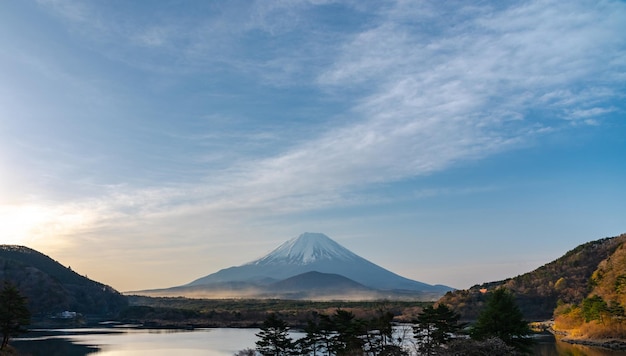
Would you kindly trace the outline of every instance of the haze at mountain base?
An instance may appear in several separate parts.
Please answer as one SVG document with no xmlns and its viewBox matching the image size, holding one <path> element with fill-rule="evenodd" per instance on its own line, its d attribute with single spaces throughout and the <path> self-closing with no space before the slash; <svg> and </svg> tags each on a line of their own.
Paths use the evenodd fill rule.
<svg viewBox="0 0 626 356">
<path fill-rule="evenodd" d="M 153 295 L 209 296 L 214 295 L 236 297 L 285 297 L 299 299 L 313 297 L 318 298 L 331 297 L 336 299 L 342 296 L 349 299 L 363 299 L 403 298 L 418 299 L 433 299 L 453 289 L 442 285 L 432 285 L 402 277 L 375 264 L 355 254 L 322 233 L 305 233 L 284 243 L 268 254 L 258 259 L 242 265 L 223 269 L 215 273 L 202 277 L 182 286 L 158 290 L 142 291 L 135 293 Z M 287 292 L 276 287 L 277 283 L 285 283 L 289 279 L 298 281 L 299 289 Z M 350 289 L 345 283 L 341 289 L 336 285 L 338 276 L 345 282 L 349 281 Z M 316 272 L 315 284 L 311 278 L 311 272 Z"/>
</svg>

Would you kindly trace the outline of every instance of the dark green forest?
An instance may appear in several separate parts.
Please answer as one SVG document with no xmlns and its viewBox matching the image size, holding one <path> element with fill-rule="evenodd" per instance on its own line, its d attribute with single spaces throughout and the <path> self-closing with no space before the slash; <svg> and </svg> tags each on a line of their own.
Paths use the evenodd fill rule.
<svg viewBox="0 0 626 356">
<path fill-rule="evenodd" d="M 47 256 L 36 251 L 22 246 L 0 245 L 0 280 L 8 281 L 14 284 L 27 299 L 30 312 L 36 317 L 43 317 L 48 315 L 65 311 L 71 311 L 91 315 L 115 315 L 128 305 L 126 297 L 122 295 L 110 287 L 82 276 Z"/>
</svg>

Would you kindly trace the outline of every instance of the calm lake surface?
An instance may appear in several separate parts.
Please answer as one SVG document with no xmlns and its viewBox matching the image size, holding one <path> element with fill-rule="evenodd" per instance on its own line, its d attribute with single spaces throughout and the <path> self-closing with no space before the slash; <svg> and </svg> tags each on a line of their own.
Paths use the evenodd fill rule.
<svg viewBox="0 0 626 356">
<path fill-rule="evenodd" d="M 22 355 L 43 356 L 77 356 L 86 355 L 103 356 L 174 355 L 178 356 L 199 355 L 231 356 L 236 352 L 245 348 L 254 348 L 258 329 L 217 328 L 189 330 L 140 329 L 120 327 L 112 328 L 47 329 L 37 330 L 23 337 L 14 339 L 11 343 Z M 535 355 L 550 356 L 564 355 L 577 356 L 625 356 L 626 352 L 620 352 L 569 344 L 555 341 L 550 335 L 539 339 L 535 349 Z M 300 333 L 293 333 L 292 337 L 299 338 L 304 335 Z"/>
</svg>

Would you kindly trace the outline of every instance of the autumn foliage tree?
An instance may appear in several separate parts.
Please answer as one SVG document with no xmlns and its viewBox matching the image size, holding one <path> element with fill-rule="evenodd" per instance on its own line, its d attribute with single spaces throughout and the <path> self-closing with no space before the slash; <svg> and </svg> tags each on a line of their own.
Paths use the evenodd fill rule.
<svg viewBox="0 0 626 356">
<path fill-rule="evenodd" d="M 555 329 L 566 332 L 573 338 L 610 339 L 626 339 L 626 243 L 621 243 L 611 256 L 600 262 L 588 281 L 588 285 L 591 289 L 586 297 L 574 303 L 561 303 L 554 313 Z"/>
<path fill-rule="evenodd" d="M 619 236 L 592 241 L 578 246 L 559 258 L 533 271 L 505 280 L 476 285 L 467 290 L 459 290 L 447 293 L 440 301 L 450 306 L 461 315 L 462 320 L 476 320 L 481 310 L 481 306 L 486 302 L 483 290 L 491 291 L 497 288 L 504 287 L 515 295 L 516 302 L 525 317 L 530 320 L 546 320 L 552 318 L 554 310 L 561 304 L 577 304 L 590 295 L 590 287 L 608 303 L 615 301 L 626 308 L 626 258 L 623 257 L 626 252 L 626 233 Z M 614 299 L 607 296 L 619 290 Z"/>
</svg>

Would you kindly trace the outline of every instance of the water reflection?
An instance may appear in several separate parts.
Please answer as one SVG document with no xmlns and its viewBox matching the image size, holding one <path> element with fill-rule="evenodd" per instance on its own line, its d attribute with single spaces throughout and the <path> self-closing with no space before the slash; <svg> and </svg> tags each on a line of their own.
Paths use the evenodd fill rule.
<svg viewBox="0 0 626 356">
<path fill-rule="evenodd" d="M 579 356 L 617 356 L 621 356 L 626 355 L 626 351 L 616 351 L 608 350 L 581 345 L 574 345 L 560 341 L 556 343 L 556 348 L 558 352 L 558 355 Z"/>
<path fill-rule="evenodd" d="M 98 347 L 78 344 L 74 343 L 70 339 L 58 338 L 52 339 L 24 340 L 19 340 L 11 342 L 12 346 L 15 347 L 20 355 L 27 356 L 31 355 L 34 356 L 44 355 L 57 356 L 82 356 L 96 353 L 101 350 Z"/>
<path fill-rule="evenodd" d="M 170 355 L 200 355 L 231 356 L 237 351 L 246 348 L 254 348 L 258 329 L 243 329 L 225 328 L 203 329 L 191 331 L 186 330 L 119 328 L 107 328 L 89 329 L 77 329 L 37 330 L 11 342 L 21 356 L 79 356 L 86 355 L 109 356 Z M 534 355 L 545 356 L 625 356 L 626 352 L 607 350 L 580 345 L 573 345 L 555 340 L 552 335 L 547 334 L 537 338 Z M 300 333 L 294 333 L 293 338 L 303 337 Z"/>
<path fill-rule="evenodd" d="M 256 337 L 254 334 L 259 330 L 251 329 L 231 329 L 225 328 L 191 330 L 114 328 L 94 329 L 85 329 L 36 330 L 23 337 L 10 342 L 20 354 L 36 356 L 41 355 L 90 355 L 107 356 L 172 355 L 201 355 L 232 356 L 235 352 L 244 348 L 255 346 Z"/>
<path fill-rule="evenodd" d="M 533 349 L 534 355 L 541 356 L 622 356 L 626 355 L 626 352 L 622 351 L 615 351 L 606 349 L 589 347 L 582 345 L 575 345 L 557 340 L 551 334 L 546 334 L 537 338 L 537 343 Z"/>
</svg>

